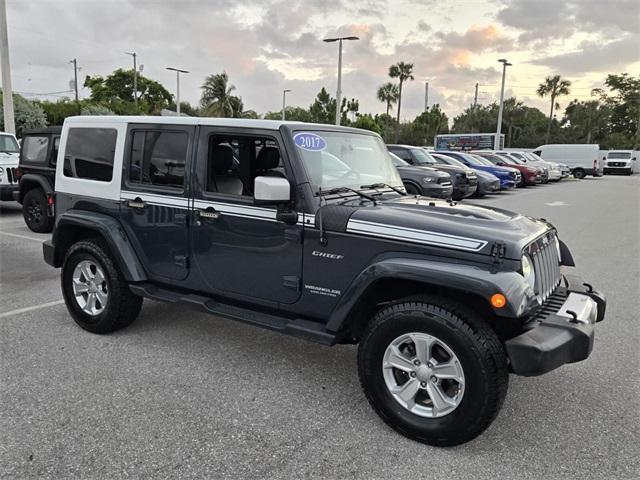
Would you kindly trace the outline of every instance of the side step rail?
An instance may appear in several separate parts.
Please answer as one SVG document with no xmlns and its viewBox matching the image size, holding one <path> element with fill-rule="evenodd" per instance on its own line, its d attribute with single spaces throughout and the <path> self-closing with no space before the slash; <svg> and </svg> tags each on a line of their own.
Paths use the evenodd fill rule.
<svg viewBox="0 0 640 480">
<path fill-rule="evenodd" d="M 164 289 L 149 283 L 130 284 L 130 290 L 137 295 L 154 300 L 171 303 L 184 303 L 199 307 L 212 314 L 226 318 L 242 322 L 327 345 L 331 345 L 335 343 L 336 338 L 335 334 L 326 331 L 324 324 L 304 319 L 292 319 L 248 309 L 220 302 L 209 297 L 192 294 L 183 294 Z"/>
</svg>

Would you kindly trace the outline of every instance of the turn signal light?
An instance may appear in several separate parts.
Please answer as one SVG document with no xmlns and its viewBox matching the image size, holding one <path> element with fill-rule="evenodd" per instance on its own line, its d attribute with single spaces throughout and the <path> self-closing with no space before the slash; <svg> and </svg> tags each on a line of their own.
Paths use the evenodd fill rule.
<svg viewBox="0 0 640 480">
<path fill-rule="evenodd" d="M 496 293 L 491 296 L 490 302 L 491 300 L 491 305 L 495 308 L 502 308 L 506 305 L 507 301 L 505 296 L 500 293 Z"/>
</svg>

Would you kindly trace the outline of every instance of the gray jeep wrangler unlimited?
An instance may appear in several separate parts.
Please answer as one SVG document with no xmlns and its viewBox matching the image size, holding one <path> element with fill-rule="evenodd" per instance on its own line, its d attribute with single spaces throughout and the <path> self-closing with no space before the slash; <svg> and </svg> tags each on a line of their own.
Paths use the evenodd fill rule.
<svg viewBox="0 0 640 480">
<path fill-rule="evenodd" d="M 144 298 L 195 305 L 214 314 L 326 344 L 358 343 L 358 371 L 365 396 L 382 419 L 400 433 L 427 444 L 444 446 L 466 442 L 480 434 L 497 415 L 507 392 L 509 373 L 528 376 L 542 374 L 564 364 L 586 359 L 592 350 L 595 323 L 604 319 L 605 298 L 577 277 L 564 274 L 564 267 L 574 266 L 572 256 L 550 223 L 498 209 L 466 205 L 407 194 L 380 137 L 372 132 L 334 126 L 259 120 L 145 117 L 76 117 L 65 120 L 56 168 L 55 223 L 52 239 L 44 243 L 44 258 L 51 266 L 62 267 L 62 292 L 71 317 L 88 332 L 107 333 L 131 324 L 139 313 Z"/>
</svg>

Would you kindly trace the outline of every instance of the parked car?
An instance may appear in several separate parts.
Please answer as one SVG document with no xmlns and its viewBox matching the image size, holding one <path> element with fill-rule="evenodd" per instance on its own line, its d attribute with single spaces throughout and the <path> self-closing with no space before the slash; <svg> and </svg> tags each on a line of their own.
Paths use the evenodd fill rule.
<svg viewBox="0 0 640 480">
<path fill-rule="evenodd" d="M 476 170 L 476 174 L 478 178 L 478 187 L 474 196 L 479 197 L 485 196 L 486 194 L 499 192 L 501 188 L 499 178 L 492 174 L 481 170 Z M 449 156 L 436 152 L 431 153 L 431 155 L 440 164 L 452 165 L 460 167 L 466 167 L 464 164 Z"/>
<path fill-rule="evenodd" d="M 54 197 L 55 171 L 58 153 L 58 149 L 62 127 L 54 126 L 49 128 L 25 130 L 23 133 L 18 172 L 19 180 L 19 188 L 14 195 L 15 200 L 22 204 L 23 215 L 26 224 L 33 232 L 44 233 L 51 232 L 55 218 L 54 213 Z"/>
<path fill-rule="evenodd" d="M 631 176 L 635 170 L 635 165 L 637 160 L 638 152 L 631 150 L 612 150 L 607 152 L 605 163 L 603 170 L 603 174 L 618 173 L 624 173 Z"/>
<path fill-rule="evenodd" d="M 440 151 L 441 154 L 446 155 L 459 161 L 468 167 L 478 171 L 484 171 L 495 175 L 500 181 L 500 186 L 501 190 L 507 190 L 514 189 L 521 180 L 521 176 L 517 169 L 504 166 L 500 166 L 484 163 L 466 152 Z"/>
<path fill-rule="evenodd" d="M 542 183 L 544 173 L 541 168 L 533 166 L 528 166 L 519 162 L 514 158 L 507 155 L 501 155 L 483 150 L 471 152 L 471 153 L 490 162 L 495 165 L 502 166 L 507 166 L 519 170 L 521 174 L 521 182 L 519 186 L 528 186 Z"/>
<path fill-rule="evenodd" d="M 407 193 L 415 195 L 422 195 L 430 197 L 447 199 L 452 197 L 453 191 L 453 185 L 450 174 L 435 169 L 430 167 L 418 166 L 413 166 L 403 160 L 391 152 L 389 152 L 393 163 L 399 173 Z"/>
<path fill-rule="evenodd" d="M 16 171 L 19 161 L 19 146 L 15 135 L 10 133 L 0 132 L 0 201 L 13 201 L 13 193 L 18 189 L 18 182 L 16 176 Z"/>
<path fill-rule="evenodd" d="M 466 168 L 462 169 L 456 166 L 439 164 L 424 148 L 405 145 L 387 145 L 388 150 L 396 155 L 403 160 L 412 165 L 417 166 L 424 166 L 431 167 L 450 174 L 453 184 L 453 193 L 452 198 L 459 201 L 474 195 L 477 189 L 478 181 L 477 175 L 472 169 Z"/>
<path fill-rule="evenodd" d="M 562 177 L 562 172 L 559 164 L 555 162 L 545 161 L 531 152 L 505 151 L 497 151 L 494 153 L 504 154 L 520 162 L 528 165 L 542 168 L 548 181 L 559 181 Z"/>
<path fill-rule="evenodd" d="M 372 132 L 338 126 L 262 120 L 175 117 L 77 116 L 64 120 L 55 185 L 56 222 L 52 237 L 43 244 L 44 261 L 61 270 L 61 292 L 70 315 L 81 328 L 101 335 L 129 326 L 139 314 L 144 297 L 198 307 L 213 314 L 326 344 L 358 343 L 358 372 L 366 397 L 380 417 L 403 435 L 433 445 L 455 445 L 471 440 L 489 427 L 506 396 L 509 372 L 527 376 L 543 374 L 562 365 L 586 359 L 592 350 L 596 322 L 604 319 L 606 299 L 580 278 L 564 274 L 559 267 L 575 265 L 569 249 L 559 238 L 557 230 L 546 221 L 501 210 L 412 197 L 396 187 L 402 182 L 379 135 Z M 322 170 L 323 151 L 336 157 L 351 169 L 339 177 Z M 234 168 L 234 149 L 238 152 L 239 168 Z"/>
<path fill-rule="evenodd" d="M 604 163 L 600 158 L 599 145 L 595 144 L 550 144 L 537 147 L 533 152 L 545 161 L 553 161 L 567 164 L 575 178 L 581 179 L 589 175 L 596 176 L 603 176 L 603 171 Z"/>
</svg>

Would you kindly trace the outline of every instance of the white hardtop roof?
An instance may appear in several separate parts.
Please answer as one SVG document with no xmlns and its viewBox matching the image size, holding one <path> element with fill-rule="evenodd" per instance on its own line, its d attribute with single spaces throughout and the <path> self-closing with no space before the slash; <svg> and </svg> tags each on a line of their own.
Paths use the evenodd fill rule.
<svg viewBox="0 0 640 480">
<path fill-rule="evenodd" d="M 318 130 L 341 129 L 362 132 L 362 130 L 353 128 L 326 124 L 308 123 L 296 121 L 269 120 L 255 119 L 229 118 L 173 116 L 119 116 L 115 115 L 105 116 L 95 115 L 97 116 L 75 116 L 66 118 L 63 123 L 72 125 L 98 123 L 126 124 L 130 123 L 153 124 L 188 125 L 234 127 L 277 130 L 283 125 L 287 125 Z"/>
</svg>

